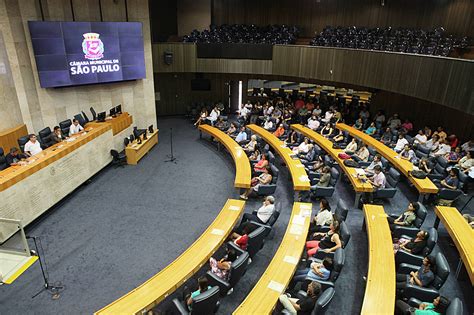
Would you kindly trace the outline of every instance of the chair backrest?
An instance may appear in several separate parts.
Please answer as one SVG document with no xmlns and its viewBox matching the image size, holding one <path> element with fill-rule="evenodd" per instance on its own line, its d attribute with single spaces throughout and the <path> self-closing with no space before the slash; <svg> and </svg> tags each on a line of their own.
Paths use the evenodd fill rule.
<svg viewBox="0 0 474 315">
<path fill-rule="evenodd" d="M 40 130 L 38 134 L 40 139 L 41 143 L 47 147 L 51 146 L 52 144 L 51 131 L 50 127 L 43 128 L 45 129 Z"/>
<path fill-rule="evenodd" d="M 438 164 L 444 169 L 448 166 L 448 162 L 446 158 L 443 156 L 438 156 L 436 160 L 437 160 L 437 164 Z"/>
<path fill-rule="evenodd" d="M 77 119 L 80 125 L 84 127 L 86 123 L 86 122 L 83 116 L 81 115 L 83 114 L 76 114 L 74 117 L 74 119 Z"/>
<path fill-rule="evenodd" d="M 270 151 L 267 152 L 267 157 L 270 164 L 274 164 L 275 160 L 275 158 L 274 154 Z"/>
<path fill-rule="evenodd" d="M 116 150 L 112 149 L 111 151 L 110 149 L 110 154 L 111 154 L 114 160 L 118 159 L 119 155 L 119 152 Z"/>
<path fill-rule="evenodd" d="M 92 115 L 92 119 L 95 121 L 97 118 L 97 114 L 93 107 L 90 107 L 90 110 Z"/>
<path fill-rule="evenodd" d="M 447 173 L 445 169 L 447 168 L 439 163 L 436 163 L 434 168 L 436 173 L 444 175 L 448 174 Z"/>
<path fill-rule="evenodd" d="M 332 287 L 328 287 L 318 298 L 315 304 L 315 306 L 311 314 L 312 315 L 320 315 L 325 313 L 331 301 L 335 294 L 335 289 Z"/>
<path fill-rule="evenodd" d="M 438 290 L 441 288 L 447 279 L 450 273 L 450 268 L 445 256 L 440 252 L 439 251 L 436 255 L 435 260 L 435 265 L 433 269 L 434 276 L 434 280 L 431 284 L 431 286 Z"/>
<path fill-rule="evenodd" d="M 125 138 L 124 139 L 124 146 L 127 147 L 130 142 L 129 138 L 127 137 Z"/>
<path fill-rule="evenodd" d="M 275 205 L 275 210 L 270 217 L 266 224 L 272 227 L 277 220 L 281 212 L 282 206 L 281 202 L 277 202 Z"/>
<path fill-rule="evenodd" d="M 335 214 L 341 221 L 345 221 L 346 220 L 349 209 L 341 198 L 338 202 L 336 208 L 334 215 Z"/>
<path fill-rule="evenodd" d="M 340 229 L 339 234 L 342 242 L 342 246 L 344 249 L 347 245 L 350 239 L 351 235 L 347 226 L 345 222 L 343 221 L 341 222 L 340 223 Z"/>
<path fill-rule="evenodd" d="M 381 157 L 381 161 L 383 169 L 387 169 L 389 165 L 389 164 L 388 160 L 383 157 Z"/>
<path fill-rule="evenodd" d="M 235 286 L 235 285 L 240 279 L 245 272 L 248 264 L 249 255 L 248 252 L 243 252 L 231 265 L 229 283 L 231 288 Z"/>
<path fill-rule="evenodd" d="M 434 228 L 430 228 L 428 231 L 429 235 L 427 241 L 427 243 L 424 249 L 423 250 L 423 256 L 425 256 L 429 255 L 432 251 L 434 247 L 437 243 L 438 237 L 438 233 L 436 229 Z"/>
<path fill-rule="evenodd" d="M 340 273 L 344 265 L 345 261 L 345 254 L 344 249 L 340 248 L 334 252 L 333 263 L 333 264 L 329 280 L 333 282 L 337 280 Z"/>
<path fill-rule="evenodd" d="M 17 141 L 19 145 L 21 151 L 24 153 L 24 148 L 25 144 L 29 141 L 29 137 L 28 135 L 26 136 L 20 137 Z"/>
<path fill-rule="evenodd" d="M 270 166 L 272 174 L 272 184 L 276 184 L 278 179 L 279 174 L 279 170 L 275 166 L 271 164 Z"/>
<path fill-rule="evenodd" d="M 84 123 L 85 121 L 84 125 L 83 125 L 81 126 L 85 126 L 85 124 L 89 122 L 90 121 L 88 117 L 87 116 L 84 111 L 81 111 L 82 115 L 84 119 Z"/>
<path fill-rule="evenodd" d="M 418 145 L 417 148 L 417 150 L 423 153 L 424 154 L 429 154 L 431 150 L 432 149 L 430 149 L 427 147 L 423 145 Z"/>
<path fill-rule="evenodd" d="M 445 314 L 448 315 L 453 315 L 464 314 L 463 311 L 463 304 L 461 300 L 457 297 L 455 297 L 450 303 L 447 309 Z"/>
<path fill-rule="evenodd" d="M 424 221 L 427 215 L 427 211 L 425 206 L 420 202 L 417 202 L 417 203 L 419 207 L 417 211 L 416 212 L 416 218 L 414 223 L 415 227 L 420 228 Z"/>
<path fill-rule="evenodd" d="M 219 301 L 219 287 L 215 286 L 200 294 L 193 298 L 193 303 L 192 305 L 193 309 L 191 314 L 214 314 L 216 310 L 216 307 Z"/>
<path fill-rule="evenodd" d="M 337 182 L 339 178 L 339 172 L 336 168 L 332 167 L 330 171 L 331 172 L 330 185 L 330 186 L 335 187 Z"/>
<path fill-rule="evenodd" d="M 1 146 L 0 149 L 0 157 L 3 157 L 5 155 L 4 152 L 3 148 Z"/>
<path fill-rule="evenodd" d="M 391 167 L 388 172 L 386 178 L 387 181 L 392 188 L 396 187 L 400 179 L 400 174 L 395 168 Z"/>
<path fill-rule="evenodd" d="M 4 151 L 2 147 L 0 147 L 0 170 L 2 170 L 6 168 L 7 167 L 6 160 L 4 153 Z"/>
<path fill-rule="evenodd" d="M 72 123 L 73 122 L 69 119 L 68 119 L 59 123 L 59 125 L 63 134 L 63 135 L 68 136 L 69 134 L 69 129 Z"/>
<path fill-rule="evenodd" d="M 258 228 L 251 232 L 248 236 L 248 242 L 247 251 L 249 255 L 251 258 L 262 248 L 264 239 L 266 234 L 266 229 L 263 227 L 258 227 Z"/>
</svg>

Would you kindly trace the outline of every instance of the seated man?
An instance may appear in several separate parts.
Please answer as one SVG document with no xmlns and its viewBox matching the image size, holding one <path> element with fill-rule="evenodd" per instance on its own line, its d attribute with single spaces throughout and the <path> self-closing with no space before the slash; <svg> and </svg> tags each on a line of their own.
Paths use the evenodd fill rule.
<svg viewBox="0 0 474 315">
<path fill-rule="evenodd" d="M 316 186 L 323 187 L 328 187 L 330 182 L 331 176 L 331 168 L 328 166 L 324 166 L 321 172 L 321 175 L 317 184 L 316 185 Z"/>
<path fill-rule="evenodd" d="M 451 168 L 447 177 L 440 182 L 438 183 L 434 183 L 440 188 L 446 188 L 450 189 L 455 190 L 459 188 L 459 180 L 458 176 L 459 170 L 455 168 Z"/>
<path fill-rule="evenodd" d="M 325 281 L 329 279 L 333 263 L 332 259 L 328 257 L 325 257 L 322 262 L 323 263 L 313 262 L 311 263 L 309 268 L 301 269 L 296 271 L 289 286 L 289 290 L 293 290 L 297 283 L 307 280 L 316 281 L 321 280 Z"/>
<path fill-rule="evenodd" d="M 410 240 L 411 239 L 401 238 L 399 239 L 394 241 L 393 248 L 395 255 L 397 251 L 401 249 L 413 254 L 417 255 L 421 254 L 427 243 L 427 239 L 429 235 L 428 231 L 420 230 L 417 234 L 415 238 Z"/>
<path fill-rule="evenodd" d="M 275 205 L 274 207 L 275 200 L 273 196 L 267 196 L 264 200 L 262 206 L 257 210 L 250 214 L 251 213 L 244 213 L 242 220 L 242 223 L 248 221 L 254 221 L 262 224 L 266 224 L 272 215 L 275 210 Z"/>
<path fill-rule="evenodd" d="M 372 177 L 375 173 L 374 169 L 377 165 L 381 167 L 382 167 L 381 158 L 382 157 L 378 154 L 377 153 L 374 157 L 374 158 L 370 165 L 368 166 L 364 169 L 367 177 Z"/>
<path fill-rule="evenodd" d="M 374 167 L 374 171 L 375 173 L 373 177 L 368 179 L 369 182 L 377 189 L 381 188 L 385 188 L 386 182 L 386 178 L 382 171 L 382 170 L 381 166 L 378 165 Z"/>
<path fill-rule="evenodd" d="M 270 117 L 267 116 L 263 126 L 264 129 L 269 130 L 273 129 L 273 122 Z"/>
<path fill-rule="evenodd" d="M 307 292 L 307 297 L 301 299 L 291 298 L 291 295 L 287 294 L 280 295 L 279 300 L 283 307 L 293 315 L 300 314 L 311 314 L 311 313 L 322 290 L 321 284 L 317 282 L 313 281 L 308 285 Z"/>
<path fill-rule="evenodd" d="M 408 283 L 422 287 L 428 287 L 434 279 L 434 274 L 432 270 L 433 266 L 433 261 L 428 255 L 423 259 L 423 263 L 417 272 L 412 271 L 409 275 L 403 274 L 397 274 L 396 277 L 397 284 L 396 285 L 397 290 L 401 290 L 401 291 L 405 288 Z"/>
<path fill-rule="evenodd" d="M 391 230 L 393 231 L 396 225 L 401 226 L 409 227 L 413 227 L 416 219 L 416 211 L 418 211 L 419 207 L 418 203 L 412 202 L 410 202 L 406 211 L 399 216 L 399 217 L 395 219 L 391 217 L 387 217 L 389 224 Z"/>
<path fill-rule="evenodd" d="M 7 166 L 12 166 L 21 165 L 21 161 L 27 158 L 28 157 L 24 154 L 21 154 L 17 148 L 16 147 L 12 147 L 10 150 L 10 152 L 6 155 L 5 160 Z"/>
<path fill-rule="evenodd" d="M 398 153 L 402 151 L 405 146 L 406 145 L 410 143 L 407 141 L 402 133 L 400 133 L 397 141 L 394 148 L 394 151 Z"/>
<path fill-rule="evenodd" d="M 312 117 L 309 118 L 307 124 L 308 128 L 309 128 L 315 131 L 319 128 L 320 124 L 319 120 L 318 120 L 316 115 L 313 114 Z"/>
<path fill-rule="evenodd" d="M 73 122 L 70 127 L 69 135 L 71 136 L 75 134 L 77 134 L 84 130 L 84 128 L 80 125 L 78 120 L 77 119 L 73 119 Z"/>
<path fill-rule="evenodd" d="M 359 162 L 360 161 L 368 162 L 368 161 L 370 154 L 366 144 L 364 143 L 362 143 L 360 147 L 354 155 L 352 155 L 352 158 L 357 161 Z"/>
<path fill-rule="evenodd" d="M 43 151 L 40 144 L 38 140 L 37 142 L 37 138 L 36 135 L 30 133 L 29 140 L 25 145 L 24 148 L 24 152 L 29 156 L 33 156 Z"/>
<path fill-rule="evenodd" d="M 245 130 L 245 128 L 243 125 L 240 129 L 240 131 L 236 137 L 235 140 L 238 144 L 239 143 L 243 142 L 247 140 L 247 134 Z"/>
<path fill-rule="evenodd" d="M 62 134 L 61 130 L 59 126 L 55 126 L 53 130 L 53 132 L 51 136 L 52 141 L 56 144 L 57 143 L 62 142 L 64 140 L 64 136 Z"/>
<path fill-rule="evenodd" d="M 451 150 L 451 148 L 447 141 L 445 140 L 441 141 L 440 139 L 440 143 L 437 148 L 430 153 L 430 156 L 435 158 L 439 156 L 443 156 L 450 152 Z"/>
</svg>

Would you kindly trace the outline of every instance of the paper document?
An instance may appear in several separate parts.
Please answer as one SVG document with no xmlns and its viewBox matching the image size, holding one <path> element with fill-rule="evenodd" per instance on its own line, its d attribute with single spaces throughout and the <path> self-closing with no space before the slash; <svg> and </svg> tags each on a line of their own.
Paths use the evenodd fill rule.
<svg viewBox="0 0 474 315">
<path fill-rule="evenodd" d="M 297 215 L 293 217 L 292 224 L 304 225 L 305 219 L 305 218 L 298 215 Z"/>
<path fill-rule="evenodd" d="M 288 255 L 284 257 L 283 261 L 288 263 L 290 264 L 297 265 L 299 260 L 298 258 L 292 256 L 288 256 Z"/>
<path fill-rule="evenodd" d="M 230 205 L 229 210 L 236 211 L 240 210 L 240 207 L 236 206 L 231 206 Z"/>
<path fill-rule="evenodd" d="M 280 293 L 284 292 L 285 288 L 286 287 L 282 284 L 278 282 L 272 280 L 268 285 L 268 288 L 275 291 Z"/>
<path fill-rule="evenodd" d="M 211 232 L 211 234 L 216 235 L 220 235 L 218 236 L 224 235 L 224 231 L 220 229 L 213 229 Z"/>
<path fill-rule="evenodd" d="M 366 174 L 364 170 L 360 168 L 355 168 L 355 170 L 358 176 L 359 175 L 364 175 Z"/>
</svg>

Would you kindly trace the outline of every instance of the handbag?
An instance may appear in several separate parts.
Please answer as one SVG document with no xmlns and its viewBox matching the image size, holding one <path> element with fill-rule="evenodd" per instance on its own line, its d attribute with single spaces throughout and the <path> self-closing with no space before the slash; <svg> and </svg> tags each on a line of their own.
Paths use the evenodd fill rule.
<svg viewBox="0 0 474 315">
<path fill-rule="evenodd" d="M 340 152 L 338 155 L 339 158 L 346 160 L 346 159 L 350 159 L 351 157 L 351 156 L 343 152 Z"/>
<path fill-rule="evenodd" d="M 345 159 L 347 160 L 343 160 L 345 161 L 343 162 L 345 166 L 350 167 L 358 168 L 359 167 L 359 163 L 357 161 L 350 159 Z"/>
</svg>

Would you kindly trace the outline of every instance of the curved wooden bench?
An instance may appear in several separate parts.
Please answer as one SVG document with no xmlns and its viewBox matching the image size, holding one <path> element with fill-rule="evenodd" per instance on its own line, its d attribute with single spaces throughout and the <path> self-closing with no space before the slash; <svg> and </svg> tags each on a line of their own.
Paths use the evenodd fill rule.
<svg viewBox="0 0 474 315">
<path fill-rule="evenodd" d="M 245 299 L 234 312 L 235 315 L 239 314 L 243 315 L 250 314 L 270 314 L 277 303 L 279 296 L 284 293 L 296 269 L 302 254 L 306 242 L 306 238 L 311 218 L 312 203 L 305 203 L 295 202 L 293 206 L 291 217 L 285 234 L 279 247 L 272 260 L 260 279 Z"/>
<path fill-rule="evenodd" d="M 217 217 L 213 222 L 195 242 L 190 247 L 171 263 L 162 270 L 141 285 L 95 313 L 96 314 L 138 314 L 144 310 L 148 310 L 158 304 L 179 287 L 202 267 L 222 244 L 230 233 L 237 222 L 244 208 L 245 202 L 240 200 L 229 199 L 226 203 Z"/>
<path fill-rule="evenodd" d="M 396 283 L 395 262 L 391 234 L 386 214 L 382 206 L 370 205 L 365 204 L 363 208 L 365 220 L 365 224 L 368 236 L 368 250 L 369 254 L 368 269 L 365 293 L 362 307 L 361 314 L 389 314 L 393 315 L 395 304 Z"/>
<path fill-rule="evenodd" d="M 438 188 L 429 178 L 421 179 L 415 178 L 409 174 L 413 169 L 413 164 L 407 160 L 399 158 L 397 153 L 393 150 L 385 145 L 381 142 L 367 134 L 356 129 L 346 124 L 339 123 L 335 126 L 339 129 L 347 132 L 353 136 L 361 140 L 368 145 L 374 148 L 381 155 L 391 163 L 410 180 L 419 192 L 420 196 L 419 201 L 422 202 L 424 198 L 424 195 L 438 192 Z"/>
<path fill-rule="evenodd" d="M 234 187 L 239 188 L 250 188 L 251 184 L 251 169 L 249 160 L 245 152 L 237 142 L 225 133 L 214 127 L 207 125 L 203 124 L 199 126 L 199 130 L 205 132 L 209 134 L 216 139 L 225 146 L 232 156 L 234 160 L 236 171 L 234 183 Z"/>
<path fill-rule="evenodd" d="M 439 222 L 441 221 L 450 235 L 458 250 L 461 260 L 456 271 L 456 276 L 458 276 L 461 266 L 461 261 L 464 263 L 472 285 L 474 286 L 474 231 L 467 222 L 462 215 L 456 208 L 452 207 L 436 206 L 435 211 L 437 217 L 435 221 L 435 228 L 438 228 Z"/>
<path fill-rule="evenodd" d="M 299 159 L 293 157 L 294 155 L 291 149 L 288 148 L 284 142 L 280 140 L 274 135 L 263 128 L 253 124 L 246 126 L 261 137 L 271 146 L 277 151 L 280 156 L 284 161 L 290 172 L 292 177 L 293 185 L 295 191 L 306 191 L 310 190 L 310 182 L 307 174 L 304 168 L 304 166 Z"/>
<path fill-rule="evenodd" d="M 364 182 L 357 178 L 357 173 L 355 168 L 345 166 L 343 159 L 339 158 L 338 154 L 345 151 L 339 149 L 335 149 L 332 147 L 333 143 L 328 139 L 324 137 L 318 133 L 310 129 L 299 124 L 292 124 L 291 128 L 307 137 L 312 140 L 325 151 L 338 163 L 340 167 L 344 172 L 350 180 L 356 194 L 355 197 L 355 205 L 356 207 L 361 196 L 365 192 L 373 192 L 373 186 L 368 182 Z"/>
</svg>

